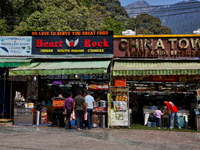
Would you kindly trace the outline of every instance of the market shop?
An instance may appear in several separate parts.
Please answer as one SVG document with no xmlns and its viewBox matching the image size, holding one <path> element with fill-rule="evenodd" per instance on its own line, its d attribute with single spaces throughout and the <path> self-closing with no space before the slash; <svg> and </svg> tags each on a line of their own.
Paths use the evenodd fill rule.
<svg viewBox="0 0 200 150">
<path fill-rule="evenodd" d="M 10 36 L 0 36 L 0 52 L 1 50 L 0 57 L 0 94 L 0 117 L 4 118 L 5 117 L 11 117 L 12 111 L 13 113 L 12 100 L 12 95 L 10 89 L 11 86 L 13 86 L 14 89 L 17 85 L 19 90 L 19 88 L 23 89 L 22 87 L 24 84 L 20 87 L 17 84 L 11 85 L 10 84 L 8 81 L 8 75 L 9 69 L 15 68 L 21 66 L 27 66 L 31 64 L 32 59 L 28 59 L 24 57 L 29 56 L 31 56 L 30 51 L 32 44 L 32 38 L 28 36 L 21 37 L 17 36 L 12 37 Z"/>
<path fill-rule="evenodd" d="M 110 64 L 113 57 L 113 33 L 110 31 L 98 31 L 92 32 L 72 31 L 70 32 L 30 32 L 29 35 L 32 36 L 32 47 L 31 58 L 35 61 L 28 66 L 24 67 L 19 67 L 9 70 L 9 77 L 10 81 L 19 80 L 19 77 L 23 77 L 27 82 L 27 94 L 25 100 L 27 104 L 29 100 L 35 107 L 39 101 L 44 105 L 45 105 L 47 117 L 43 119 L 43 123 L 52 122 L 55 118 L 59 118 L 59 126 L 64 126 L 64 121 L 63 114 L 64 98 L 67 98 L 69 92 L 73 92 L 73 98 L 77 95 L 77 91 L 85 92 L 88 90 L 94 96 L 98 95 L 101 98 L 94 108 L 94 112 L 98 117 L 95 123 L 98 123 L 98 126 L 101 127 L 101 116 L 104 115 L 104 122 L 106 121 L 107 113 L 107 96 L 110 79 Z M 36 122 L 17 122 L 17 124 L 33 124 Z M 15 109 L 15 115 L 22 113 L 21 110 Z M 58 97 L 62 93 L 63 98 Z M 23 95 L 22 91 L 19 92 Z"/>
<path fill-rule="evenodd" d="M 112 78 L 111 85 L 113 86 L 128 87 L 129 98 L 130 122 L 135 122 L 139 121 L 145 125 L 152 126 L 148 124 L 148 120 L 150 113 L 155 113 L 156 108 L 159 106 L 163 112 L 166 108 L 163 104 L 163 100 L 172 101 L 177 106 L 180 119 L 183 127 L 190 126 L 194 127 L 195 123 L 195 115 L 194 108 L 196 108 L 196 90 L 200 87 L 199 83 L 200 79 L 199 75 L 200 71 L 199 54 L 200 46 L 199 35 L 138 35 L 134 36 L 114 36 L 114 56 L 112 72 Z M 163 127 L 169 127 L 169 123 L 170 114 L 162 117 L 162 121 L 161 123 Z M 113 95 L 113 102 L 116 99 Z"/>
</svg>

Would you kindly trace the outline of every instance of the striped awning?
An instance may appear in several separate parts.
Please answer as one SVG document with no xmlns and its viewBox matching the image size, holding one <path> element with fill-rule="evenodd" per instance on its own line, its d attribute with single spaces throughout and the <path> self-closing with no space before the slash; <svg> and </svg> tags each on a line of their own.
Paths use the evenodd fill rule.
<svg viewBox="0 0 200 150">
<path fill-rule="evenodd" d="M 114 65 L 113 72 L 113 76 L 121 76 L 140 75 L 195 75 L 200 74 L 200 62 L 196 61 L 116 61 Z"/>
</svg>

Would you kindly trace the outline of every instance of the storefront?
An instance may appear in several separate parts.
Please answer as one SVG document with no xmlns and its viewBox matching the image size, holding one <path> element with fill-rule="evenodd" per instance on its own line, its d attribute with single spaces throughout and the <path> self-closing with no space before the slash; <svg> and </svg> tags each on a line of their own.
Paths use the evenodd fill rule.
<svg viewBox="0 0 200 150">
<path fill-rule="evenodd" d="M 113 57 L 113 33 L 109 31 L 78 31 L 74 32 L 31 32 L 29 33 L 32 38 L 32 48 L 31 57 L 34 61 L 31 65 L 24 67 L 18 67 L 10 70 L 9 75 L 10 79 L 21 77 L 25 77 L 27 80 L 27 92 L 26 101 L 30 100 L 36 105 L 38 101 L 42 102 L 46 107 L 48 116 L 46 121 L 51 121 L 58 115 L 57 117 L 61 117 L 61 113 L 63 113 L 63 100 L 59 99 L 57 95 L 62 94 L 64 98 L 68 97 L 69 92 L 73 92 L 73 98 L 77 95 L 77 91 L 82 91 L 84 94 L 88 89 L 92 95 L 99 95 L 101 101 L 107 101 L 107 96 L 110 79 L 110 64 Z M 100 103 L 95 109 L 94 112 L 99 113 L 100 112 L 107 113 L 107 103 L 103 107 Z M 54 114 L 56 110 L 59 114 Z M 60 126 L 62 126 L 62 122 L 60 122 Z M 59 102 L 55 100 L 62 100 Z M 100 127 L 100 120 L 98 120 Z"/>
<path fill-rule="evenodd" d="M 135 121 L 139 121 L 145 125 L 147 125 L 149 113 L 155 113 L 155 108 L 159 106 L 162 110 L 166 109 L 163 105 L 163 100 L 169 100 L 175 103 L 179 110 L 179 116 L 184 117 L 185 122 L 185 126 L 194 126 L 194 112 L 196 97 L 196 90 L 200 87 L 199 83 L 200 79 L 199 75 L 200 71 L 199 54 L 200 46 L 199 35 L 138 35 L 136 36 L 114 36 L 114 56 L 112 72 L 112 81 L 110 85 L 115 86 L 117 80 L 125 80 L 125 85 L 129 87 L 129 105 L 132 110 L 131 116 L 132 114 L 131 120 Z"/>
</svg>

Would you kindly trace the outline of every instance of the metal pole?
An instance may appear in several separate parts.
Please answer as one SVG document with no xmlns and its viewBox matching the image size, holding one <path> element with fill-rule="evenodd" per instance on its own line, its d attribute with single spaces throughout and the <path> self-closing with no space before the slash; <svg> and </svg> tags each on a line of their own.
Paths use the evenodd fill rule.
<svg viewBox="0 0 200 150">
<path fill-rule="evenodd" d="M 6 71 L 4 71 L 4 94 L 3 98 L 5 99 L 5 85 L 6 75 Z M 4 118 L 4 110 L 5 104 L 3 102 L 3 109 L 2 118 Z"/>
<path fill-rule="evenodd" d="M 12 102 L 12 83 L 11 81 L 10 90 L 10 103 L 9 116 L 11 119 L 11 114 Z"/>
</svg>

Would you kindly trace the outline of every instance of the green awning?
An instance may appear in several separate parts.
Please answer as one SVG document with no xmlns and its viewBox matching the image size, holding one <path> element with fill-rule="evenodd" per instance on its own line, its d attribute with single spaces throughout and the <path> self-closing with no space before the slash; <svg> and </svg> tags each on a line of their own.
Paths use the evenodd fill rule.
<svg viewBox="0 0 200 150">
<path fill-rule="evenodd" d="M 30 63 L 32 59 L 16 59 L 4 58 L 0 58 L 0 67 L 4 68 L 5 67 L 15 67 L 22 66 L 26 66 L 30 65 Z"/>
<path fill-rule="evenodd" d="M 59 61 L 60 62 L 54 61 L 56 62 L 35 62 L 30 65 L 31 66 L 23 67 L 19 67 L 12 69 L 9 70 L 9 76 L 24 75 L 51 75 L 70 74 L 105 74 L 107 73 L 107 69 L 110 63 L 110 61 L 67 61 L 63 62 Z"/>
<path fill-rule="evenodd" d="M 121 76 L 140 75 L 195 75 L 200 74 L 200 62 L 196 61 L 116 61 L 114 65 L 113 72 L 113 76 Z"/>
</svg>

